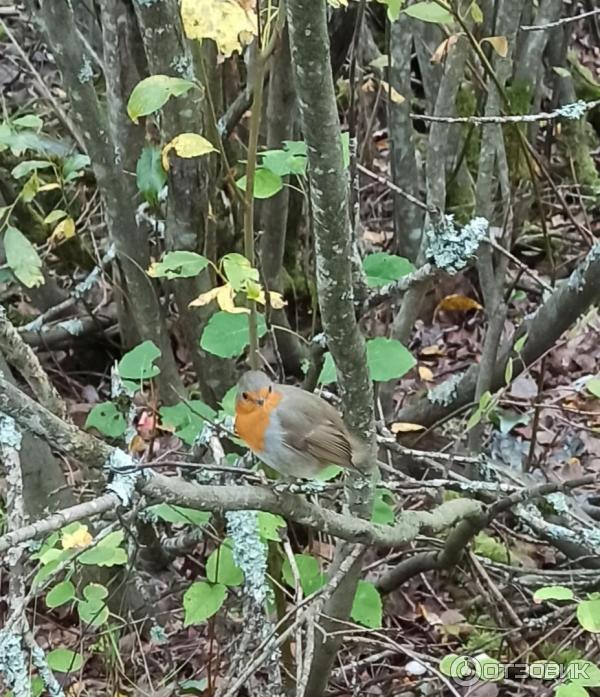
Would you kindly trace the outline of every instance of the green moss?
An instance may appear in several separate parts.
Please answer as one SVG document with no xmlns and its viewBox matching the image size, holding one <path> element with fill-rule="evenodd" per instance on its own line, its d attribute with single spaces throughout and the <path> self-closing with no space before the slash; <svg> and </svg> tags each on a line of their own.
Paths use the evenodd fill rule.
<svg viewBox="0 0 600 697">
<path fill-rule="evenodd" d="M 575 183 L 582 186 L 582 193 L 600 198 L 600 178 L 591 151 L 598 147 L 599 139 L 591 125 L 584 119 L 573 121 L 564 121 L 561 125 L 560 137 L 559 141 L 563 155 L 568 163 L 567 171 L 569 178 L 574 173 Z"/>
<path fill-rule="evenodd" d="M 526 157 L 521 146 L 517 129 L 526 129 L 526 125 L 516 125 L 505 127 L 503 131 L 505 136 L 507 159 L 510 173 L 515 184 L 521 180 L 530 178 Z M 511 85 L 506 88 L 506 93 L 508 100 L 510 113 L 515 115 L 522 114 L 528 114 L 530 110 L 532 91 L 531 85 L 526 82 L 518 82 Z"/>
</svg>

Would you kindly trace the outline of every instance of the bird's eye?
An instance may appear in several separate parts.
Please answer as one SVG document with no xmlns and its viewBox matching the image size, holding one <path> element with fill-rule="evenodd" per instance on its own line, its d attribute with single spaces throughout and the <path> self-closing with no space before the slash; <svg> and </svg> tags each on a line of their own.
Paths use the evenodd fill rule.
<svg viewBox="0 0 600 697">
<path fill-rule="evenodd" d="M 268 387 L 268 394 L 271 394 L 273 389 L 273 387 L 271 383 Z"/>
<path fill-rule="evenodd" d="M 244 400 L 248 400 L 248 393 L 246 392 L 242 392 L 242 399 Z"/>
</svg>

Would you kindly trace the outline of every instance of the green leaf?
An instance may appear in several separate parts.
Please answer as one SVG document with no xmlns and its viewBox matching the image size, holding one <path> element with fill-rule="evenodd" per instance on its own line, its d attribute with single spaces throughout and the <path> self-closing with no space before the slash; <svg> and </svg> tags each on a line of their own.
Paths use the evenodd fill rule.
<svg viewBox="0 0 600 697">
<path fill-rule="evenodd" d="M 233 385 L 225 394 L 223 398 L 220 403 L 221 408 L 226 415 L 233 416 L 235 415 L 235 404 L 238 390 L 237 385 Z"/>
<path fill-rule="evenodd" d="M 280 542 L 281 538 L 279 531 L 280 528 L 286 528 L 287 526 L 285 519 L 278 515 L 261 511 L 257 515 L 259 535 L 264 540 L 271 540 L 276 542 Z"/>
<path fill-rule="evenodd" d="M 148 115 L 160 109 L 172 96 L 177 97 L 185 94 L 195 86 L 193 82 L 180 78 L 172 77 L 165 75 L 154 75 L 144 79 L 135 86 L 129 98 L 127 109 L 128 115 L 134 123 L 138 122 L 139 117 Z"/>
<path fill-rule="evenodd" d="M 84 587 L 83 591 L 83 595 L 87 601 L 102 600 L 106 598 L 109 593 L 108 589 L 104 585 L 97 583 L 89 583 Z"/>
<path fill-rule="evenodd" d="M 245 290 L 248 281 L 259 282 L 259 273 L 257 269 L 252 267 L 248 259 L 243 255 L 236 253 L 229 253 L 222 258 L 223 269 L 226 277 L 232 287 L 236 291 Z"/>
<path fill-rule="evenodd" d="M 83 658 L 80 654 L 76 653 L 69 649 L 65 648 L 58 648 L 48 653 L 46 657 L 49 668 L 57 672 L 66 673 L 78 671 L 83 666 Z"/>
<path fill-rule="evenodd" d="M 331 480 L 337 477 L 340 473 L 344 471 L 344 468 L 336 465 L 329 465 L 318 472 L 313 478 L 318 481 L 326 482 Z"/>
<path fill-rule="evenodd" d="M 499 409 L 495 413 L 495 417 L 497 418 L 499 425 L 499 429 L 502 434 L 508 434 L 516 425 L 525 425 L 529 423 L 531 417 L 527 414 L 523 414 L 510 410 Z M 494 423 L 497 421 L 494 418 Z"/>
<path fill-rule="evenodd" d="M 478 4 L 475 1 L 471 6 L 470 10 L 471 16 L 473 20 L 476 24 L 480 24 L 484 21 L 484 16 L 482 11 Z"/>
<path fill-rule="evenodd" d="M 413 264 L 406 258 L 384 252 L 376 252 L 365 257 L 363 264 L 363 268 L 367 278 L 367 283 L 369 287 L 379 287 L 399 279 L 411 273 L 414 269 Z"/>
<path fill-rule="evenodd" d="M 120 548 L 115 549 L 97 546 L 82 553 L 77 559 L 81 564 L 108 567 L 123 565 L 127 562 L 127 555 L 124 549 Z"/>
<path fill-rule="evenodd" d="M 94 599 L 88 600 L 82 600 L 78 603 L 77 608 L 78 614 L 82 622 L 93 627 L 97 627 L 105 623 L 109 617 L 109 611 L 103 599 Z"/>
<path fill-rule="evenodd" d="M 586 389 L 595 397 L 600 399 L 600 379 L 598 376 L 587 381 L 586 385 Z"/>
<path fill-rule="evenodd" d="M 399 18 L 401 9 L 404 4 L 404 0 L 385 0 L 384 2 L 387 6 L 387 16 L 389 21 L 392 22 L 397 21 Z"/>
<path fill-rule="evenodd" d="M 4 244 L 7 263 L 15 276 L 25 287 L 30 288 L 39 286 L 44 283 L 44 278 L 42 272 L 42 261 L 35 248 L 23 234 L 17 228 L 8 225 L 4 237 Z"/>
<path fill-rule="evenodd" d="M 127 427 L 127 423 L 122 413 L 113 402 L 106 402 L 95 405 L 88 415 L 85 424 L 85 429 L 94 428 L 110 438 L 117 438 L 124 434 Z"/>
<path fill-rule="evenodd" d="M 517 340 L 514 345 L 513 349 L 516 353 L 520 353 L 523 349 L 528 337 L 528 333 L 526 333 L 518 339 Z"/>
<path fill-rule="evenodd" d="M 341 140 L 343 160 L 343 165 L 345 169 L 348 169 L 350 162 L 349 136 L 349 132 L 342 132 L 341 135 Z"/>
<path fill-rule="evenodd" d="M 579 685 L 575 683 L 567 683 L 558 686 L 554 693 L 554 697 L 589 697 L 589 693 L 584 687 Z"/>
<path fill-rule="evenodd" d="M 227 590 L 225 586 L 220 584 L 211 584 L 204 582 L 194 582 L 185 593 L 183 598 L 184 618 L 184 628 L 194 624 L 198 624 L 213 616 L 220 609 L 224 602 L 227 594 Z"/>
<path fill-rule="evenodd" d="M 509 563 L 509 557 L 507 549 L 505 545 L 492 537 L 481 531 L 474 539 L 473 550 L 475 553 L 488 558 L 493 561 L 500 563 Z"/>
<path fill-rule="evenodd" d="M 40 169 L 52 168 L 52 163 L 47 161 L 37 160 L 22 161 L 11 170 L 11 175 L 17 179 L 27 176 Z"/>
<path fill-rule="evenodd" d="M 189 251 L 182 250 L 169 252 L 165 254 L 161 262 L 154 262 L 150 267 L 148 274 L 152 277 L 164 277 L 168 279 L 195 277 L 205 269 L 210 263 L 207 258 L 199 254 Z"/>
<path fill-rule="evenodd" d="M 450 12 L 433 1 L 418 2 L 409 6 L 402 11 L 410 17 L 423 21 L 439 24 L 448 24 L 453 21 L 453 17 Z"/>
<path fill-rule="evenodd" d="M 240 355 L 249 343 L 249 332 L 248 323 L 249 319 L 246 314 L 236 314 L 219 311 L 212 316 L 204 330 L 200 342 L 201 348 L 213 354 L 223 358 L 232 358 Z M 258 338 L 263 337 L 267 330 L 263 314 L 257 314 Z"/>
<path fill-rule="evenodd" d="M 600 669 L 594 664 L 586 660 L 576 660 L 570 662 L 567 667 L 566 676 L 574 683 L 580 686 L 589 687 L 600 687 Z"/>
<path fill-rule="evenodd" d="M 41 130 L 43 127 L 43 123 L 42 119 L 38 116 L 33 114 L 28 114 L 11 120 L 11 125 L 26 129 L 31 129 L 37 131 Z"/>
<path fill-rule="evenodd" d="M 556 74 L 563 78 L 570 78 L 571 76 L 571 72 L 567 69 L 563 67 L 559 66 L 554 66 L 552 69 Z"/>
<path fill-rule="evenodd" d="M 443 657 L 439 665 L 439 669 L 444 675 L 455 678 L 465 678 L 470 676 L 473 674 L 472 661 L 469 657 L 462 656 L 452 653 Z"/>
<path fill-rule="evenodd" d="M 65 182 L 69 182 L 76 179 L 81 176 L 82 170 L 91 164 L 90 158 L 86 155 L 81 153 L 76 153 L 66 158 L 65 158 L 62 169 L 62 175 Z"/>
<path fill-rule="evenodd" d="M 146 509 L 147 512 L 166 522 L 174 524 L 189 524 L 202 526 L 209 522 L 212 514 L 209 512 L 178 506 L 171 504 L 164 503 L 151 506 Z"/>
<path fill-rule="evenodd" d="M 55 608 L 65 604 L 73 600 L 75 596 L 75 588 L 72 582 L 68 580 L 66 580 L 59 583 L 49 591 L 46 597 L 46 605 L 50 608 Z"/>
<path fill-rule="evenodd" d="M 410 370 L 416 365 L 416 360 L 408 350 L 399 341 L 380 337 L 367 341 L 367 363 L 369 368 L 370 378 L 375 381 L 386 381 L 404 376 Z"/>
<path fill-rule="evenodd" d="M 325 353 L 323 365 L 317 382 L 322 385 L 332 383 L 337 381 L 337 374 L 334 361 L 332 356 L 329 351 Z"/>
<path fill-rule="evenodd" d="M 270 170 L 263 167 L 257 167 L 255 171 L 254 182 L 254 198 L 259 199 L 264 199 L 272 197 L 280 191 L 283 187 L 283 182 L 280 176 Z M 247 177 L 245 175 L 236 181 L 236 185 L 243 191 L 246 191 L 246 185 Z"/>
<path fill-rule="evenodd" d="M 262 158 L 261 167 L 269 170 L 280 177 L 290 175 L 305 176 L 307 164 L 306 146 L 304 142 L 300 141 L 297 143 L 301 146 L 305 146 L 303 152 L 298 152 L 294 146 L 291 151 L 288 146 L 294 141 L 285 141 L 285 149 L 266 151 L 260 154 Z"/>
<path fill-rule="evenodd" d="M 577 618 L 581 626 L 588 631 L 594 633 L 600 633 L 600 599 L 598 599 L 581 601 L 577 607 Z"/>
<path fill-rule="evenodd" d="M 244 576 L 242 571 L 235 563 L 230 543 L 225 542 L 209 555 L 206 565 L 206 575 L 209 582 L 216 583 L 220 583 L 227 586 L 240 586 L 243 582 Z"/>
<path fill-rule="evenodd" d="M 375 587 L 373 583 L 359 579 L 351 611 L 351 617 L 357 622 L 372 629 L 380 628 L 382 624 L 382 616 L 383 608 L 381 596 Z"/>
<path fill-rule="evenodd" d="M 390 492 L 385 489 L 379 488 L 375 490 L 373 502 L 373 508 L 371 518 L 372 523 L 391 525 L 395 522 L 395 517 L 393 503 L 393 498 Z"/>
<path fill-rule="evenodd" d="M 183 694 L 188 694 L 199 695 L 203 693 L 207 689 L 208 685 L 208 678 L 203 678 L 199 680 L 185 680 L 180 682 L 179 686 L 183 692 Z"/>
<path fill-rule="evenodd" d="M 192 445 L 204 427 L 205 420 L 214 421 L 217 415 L 211 407 L 200 400 L 191 400 L 171 406 L 162 406 L 159 411 L 162 423 L 175 429 L 175 435 L 180 438 L 189 445 Z"/>
<path fill-rule="evenodd" d="M 157 346 L 151 340 L 146 340 L 125 354 L 118 363 L 118 371 L 122 379 L 131 380 L 137 382 L 155 377 L 160 373 L 159 367 L 154 365 L 153 362 L 161 356 L 161 352 Z"/>
<path fill-rule="evenodd" d="M 67 212 L 61 209 L 55 209 L 48 214 L 44 219 L 44 224 L 50 225 L 59 221 L 63 219 L 68 216 Z"/>
<path fill-rule="evenodd" d="M 300 584 L 305 595 L 309 595 L 318 590 L 326 583 L 326 575 L 321 571 L 317 559 L 310 555 L 306 554 L 295 554 L 294 557 L 298 570 Z M 292 588 L 295 586 L 294 577 L 290 564 L 287 558 L 283 561 L 282 570 L 282 576 L 285 582 Z"/>
<path fill-rule="evenodd" d="M 136 180 L 138 189 L 142 194 L 145 200 L 153 205 L 157 205 L 159 195 L 167 180 L 167 175 L 162 166 L 161 159 L 161 149 L 154 147 L 145 147 L 142 152 L 137 162 L 136 169 Z"/>
<path fill-rule="evenodd" d="M 25 203 L 30 203 L 35 197 L 40 187 L 40 182 L 36 172 L 34 171 L 30 177 L 21 190 L 20 195 L 21 200 Z"/>
<path fill-rule="evenodd" d="M 547 586 L 537 589 L 534 594 L 533 600 L 536 604 L 546 600 L 564 600 L 568 601 L 574 599 L 573 591 L 567 587 L 559 585 L 555 585 L 551 586 Z"/>
<path fill-rule="evenodd" d="M 0 145 L 5 145 L 11 148 L 13 154 L 19 155 L 28 150 L 30 150 L 46 157 L 53 156 L 65 157 L 68 155 L 70 148 L 64 144 L 53 139 L 28 131 L 17 133 L 5 132 L 3 129 L 0 133 Z"/>
</svg>

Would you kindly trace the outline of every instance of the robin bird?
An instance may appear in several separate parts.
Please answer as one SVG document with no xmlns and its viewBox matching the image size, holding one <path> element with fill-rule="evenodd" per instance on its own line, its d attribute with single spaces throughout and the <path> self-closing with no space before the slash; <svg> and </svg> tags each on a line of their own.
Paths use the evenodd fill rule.
<svg viewBox="0 0 600 697">
<path fill-rule="evenodd" d="M 251 370 L 245 373 L 239 380 L 235 411 L 235 432 L 264 463 L 286 477 L 311 479 L 331 464 L 347 468 L 356 468 L 361 447 L 348 431 L 337 410 L 321 398 L 298 387 L 274 383 L 264 372 Z"/>
</svg>

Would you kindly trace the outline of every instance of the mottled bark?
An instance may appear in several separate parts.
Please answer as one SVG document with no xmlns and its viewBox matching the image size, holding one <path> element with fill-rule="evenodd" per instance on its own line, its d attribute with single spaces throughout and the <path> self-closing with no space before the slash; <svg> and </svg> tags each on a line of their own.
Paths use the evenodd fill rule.
<svg viewBox="0 0 600 697">
<path fill-rule="evenodd" d="M 152 340 L 162 352 L 159 361 L 161 372 L 157 379 L 161 396 L 168 402 L 177 401 L 183 389 L 156 289 L 146 273 L 149 263 L 147 232 L 138 225 L 135 218 L 135 203 L 137 192 L 133 178 L 129 173 L 124 172 L 119 154 L 123 144 L 113 143 L 106 116 L 101 107 L 94 87 L 91 62 L 77 34 L 70 5 L 67 0 L 41 0 L 41 11 L 47 35 L 62 74 L 76 120 L 86 146 L 103 199 L 105 218 L 109 232 L 116 245 L 123 294 L 140 337 Z"/>
<path fill-rule="evenodd" d="M 282 147 L 283 140 L 293 140 L 296 106 L 292 78 L 292 71 L 288 32 L 284 30 L 281 36 L 278 50 L 273 55 L 269 74 L 268 97 L 266 112 L 267 140 L 267 149 L 277 149 Z M 286 239 L 290 192 L 289 187 L 285 186 L 279 193 L 261 204 L 260 209 L 260 228 L 261 232 L 259 256 L 265 282 L 269 290 L 281 292 L 284 288 L 281 277 Z M 275 330 L 275 337 L 282 360 L 287 373 L 301 374 L 300 365 L 302 357 L 301 347 L 297 338 L 291 332 Z M 272 323 L 289 329 L 290 325 L 285 310 L 272 310 L 270 319 Z"/>
<path fill-rule="evenodd" d="M 166 225 L 165 235 L 168 249 L 192 251 L 214 258 L 209 239 L 212 232 L 208 205 L 214 198 L 220 165 L 218 154 L 184 160 L 171 153 L 170 160 Z M 179 311 L 179 323 L 188 356 L 192 362 L 204 400 L 214 407 L 234 380 L 231 363 L 201 350 L 199 341 L 206 323 L 214 311 L 212 307 L 190 308 L 188 303 L 215 285 L 208 269 L 197 277 L 173 280 L 170 285 Z M 182 28 L 177 0 L 165 0 L 159 3 L 145 4 L 135 2 L 135 8 L 151 73 L 172 75 L 202 83 L 201 77 L 196 74 L 196 63 Z M 192 132 L 208 136 L 207 131 L 212 131 L 209 139 L 217 147 L 215 131 L 207 127 L 209 108 L 206 102 L 207 85 L 203 90 L 195 89 L 165 105 L 160 122 L 164 143 L 181 133 Z"/>
<path fill-rule="evenodd" d="M 389 80 L 391 87 L 404 97 L 404 101 L 399 104 L 390 99 L 388 105 L 389 130 L 392 144 L 391 157 L 392 180 L 396 185 L 416 197 L 420 198 L 420 178 L 416 159 L 415 136 L 410 112 L 413 108 L 411 82 L 411 56 L 413 47 L 412 32 L 415 22 L 402 13 L 400 18 L 390 25 L 390 48 L 391 64 Z M 423 223 L 423 211 L 398 194 L 394 194 L 394 246 L 397 253 L 414 261 L 419 249 Z"/>
<path fill-rule="evenodd" d="M 329 55 L 325 1 L 295 0 L 286 5 L 295 82 L 304 137 L 308 148 L 311 205 L 315 243 L 317 285 L 320 310 L 328 345 L 336 364 L 347 423 L 352 431 L 370 444 L 373 439 L 373 392 L 367 369 L 365 343 L 356 320 L 352 289 L 352 237 L 349 220 L 347 175 L 344 170 L 339 121 Z M 321 632 L 315 632 L 315 649 L 304 697 L 320 697 L 326 689 L 327 682 L 340 641 L 340 636 L 324 638 Z M 360 556 L 325 606 L 325 614 L 332 619 L 326 622 L 326 627 L 333 627 L 332 621 L 347 619 L 361 570 Z M 369 507 L 368 487 L 356 488 L 349 492 L 354 513 L 366 513 Z M 339 545 L 336 551 L 333 567 L 348 553 L 344 545 Z"/>
</svg>

